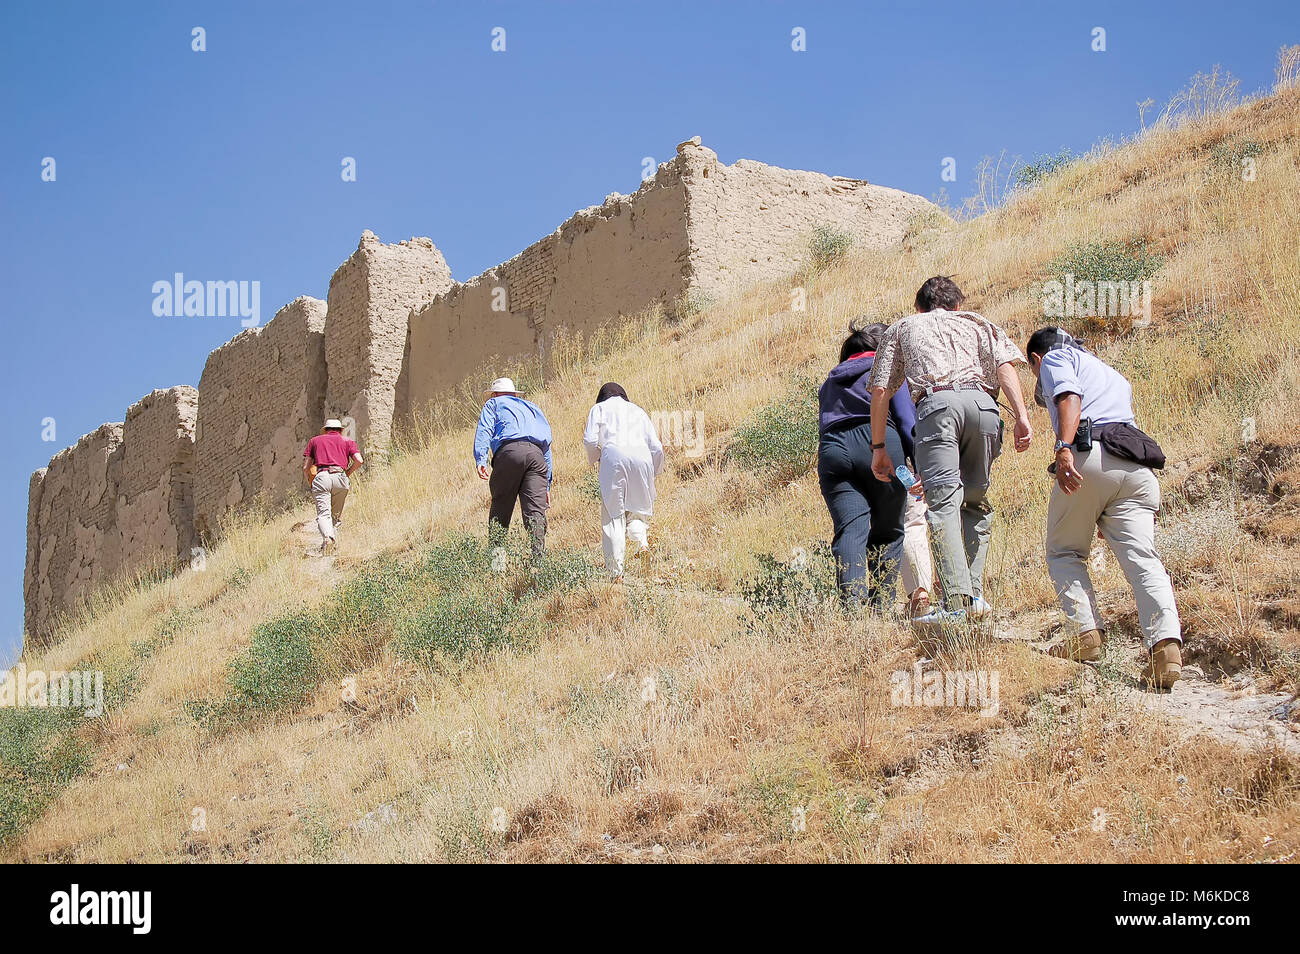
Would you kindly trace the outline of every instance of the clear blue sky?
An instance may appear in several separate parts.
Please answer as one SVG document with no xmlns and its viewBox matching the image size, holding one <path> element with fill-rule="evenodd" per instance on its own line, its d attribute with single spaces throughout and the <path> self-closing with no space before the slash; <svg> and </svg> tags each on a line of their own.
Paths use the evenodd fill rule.
<svg viewBox="0 0 1300 954">
<path fill-rule="evenodd" d="M 1161 104 L 1196 71 L 1221 62 L 1251 90 L 1269 85 L 1279 45 L 1300 42 L 1297 2 L 1085 3 L 617 3 L 261 2 L 121 3 L 6 0 L 0 13 L 0 284 L 4 295 L 3 405 L 10 457 L 0 479 L 0 663 L 20 641 L 27 482 L 32 469 L 154 388 L 197 383 L 208 352 L 241 330 L 237 318 L 156 318 L 151 285 L 180 271 L 192 278 L 261 281 L 263 322 L 299 294 L 326 298 L 329 277 L 368 227 L 387 242 L 425 234 L 442 250 L 456 278 L 464 279 L 515 254 L 578 209 L 638 187 L 643 157 L 667 160 L 678 142 L 698 133 L 728 163 L 740 157 L 861 178 L 931 196 L 939 191 L 942 157 L 958 159 L 954 197 L 966 194 L 976 161 L 1002 150 L 1030 156 L 1131 133 L 1137 126 L 1136 102 L 1149 96 Z M 356 157 L 357 182 L 339 177 L 344 156 Z M 1107 52 L 1089 49 L 1095 26 L 1106 28 Z M 191 51 L 191 29 L 205 28 L 207 52 Z M 806 53 L 790 49 L 795 26 L 806 29 Z M 496 26 L 506 28 L 506 52 L 489 47 Z M 57 442 L 41 441 L 45 417 L 56 420 Z M 41 163 L 56 159 L 57 181 L 42 182 Z"/>
</svg>

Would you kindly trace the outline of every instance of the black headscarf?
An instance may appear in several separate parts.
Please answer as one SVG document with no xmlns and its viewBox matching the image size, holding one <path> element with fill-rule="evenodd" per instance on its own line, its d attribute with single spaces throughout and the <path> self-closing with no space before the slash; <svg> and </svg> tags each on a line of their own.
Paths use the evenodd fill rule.
<svg viewBox="0 0 1300 954">
<path fill-rule="evenodd" d="M 613 397 L 619 397 L 626 401 L 629 400 L 626 391 L 617 383 L 610 382 L 603 385 L 600 389 L 597 396 L 596 403 L 598 404 Z"/>
</svg>

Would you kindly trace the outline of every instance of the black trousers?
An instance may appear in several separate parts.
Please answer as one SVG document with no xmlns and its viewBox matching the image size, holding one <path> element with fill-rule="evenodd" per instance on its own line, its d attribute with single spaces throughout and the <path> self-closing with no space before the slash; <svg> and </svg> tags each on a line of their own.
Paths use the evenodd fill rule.
<svg viewBox="0 0 1300 954">
<path fill-rule="evenodd" d="M 887 483 L 879 481 L 871 471 L 871 430 L 869 422 L 822 435 L 819 446 L 818 471 L 820 488 L 831 516 L 834 530 L 832 549 L 838 568 L 838 583 L 846 601 L 868 601 L 875 609 L 885 610 L 895 598 L 902 555 L 907 494 L 896 475 Z M 891 421 L 886 430 L 886 448 L 896 465 L 904 462 L 904 451 L 898 434 Z"/>
<path fill-rule="evenodd" d="M 524 523 L 531 537 L 534 553 L 544 550 L 548 486 L 546 461 L 542 449 L 536 444 L 526 440 L 515 440 L 500 446 L 492 459 L 492 469 L 489 481 L 491 500 L 489 515 L 489 535 L 504 534 L 509 527 L 517 501 L 521 510 Z"/>
</svg>

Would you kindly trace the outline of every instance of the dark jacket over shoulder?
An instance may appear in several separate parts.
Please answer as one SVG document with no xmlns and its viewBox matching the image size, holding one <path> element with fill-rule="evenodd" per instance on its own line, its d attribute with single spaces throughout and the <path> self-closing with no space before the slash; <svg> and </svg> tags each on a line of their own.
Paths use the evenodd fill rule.
<svg viewBox="0 0 1300 954">
<path fill-rule="evenodd" d="M 867 381 L 874 362 L 874 354 L 866 354 L 840 363 L 832 370 L 819 390 L 819 426 L 821 435 L 838 428 L 870 422 L 871 395 L 867 388 Z M 914 405 L 908 388 L 900 388 L 891 399 L 889 416 L 901 439 L 906 454 L 910 459 L 914 455 L 913 432 L 916 420 Z"/>
</svg>

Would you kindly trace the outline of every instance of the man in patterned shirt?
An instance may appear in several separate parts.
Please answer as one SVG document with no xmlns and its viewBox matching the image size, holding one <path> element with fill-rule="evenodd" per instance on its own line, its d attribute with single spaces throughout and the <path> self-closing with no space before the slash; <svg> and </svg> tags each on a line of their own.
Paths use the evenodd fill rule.
<svg viewBox="0 0 1300 954">
<path fill-rule="evenodd" d="M 916 313 L 899 320 L 889 329 L 878 350 L 868 386 L 872 395 L 872 471 L 881 482 L 895 479 L 893 462 L 885 449 L 885 420 L 891 396 L 906 382 L 916 403 L 915 459 L 926 496 L 931 539 L 945 605 L 917 621 L 928 624 L 985 616 L 992 611 L 982 595 L 982 577 L 990 533 L 992 509 L 986 499 L 992 462 L 1002 451 L 1003 426 L 996 399 L 1003 390 L 1015 416 L 1015 448 L 1021 453 L 1031 445 L 1032 429 L 1015 366 L 1026 363 L 1020 350 L 999 327 L 974 312 L 957 311 L 965 297 L 950 277 L 938 276 L 926 281 L 916 295 Z"/>
</svg>

